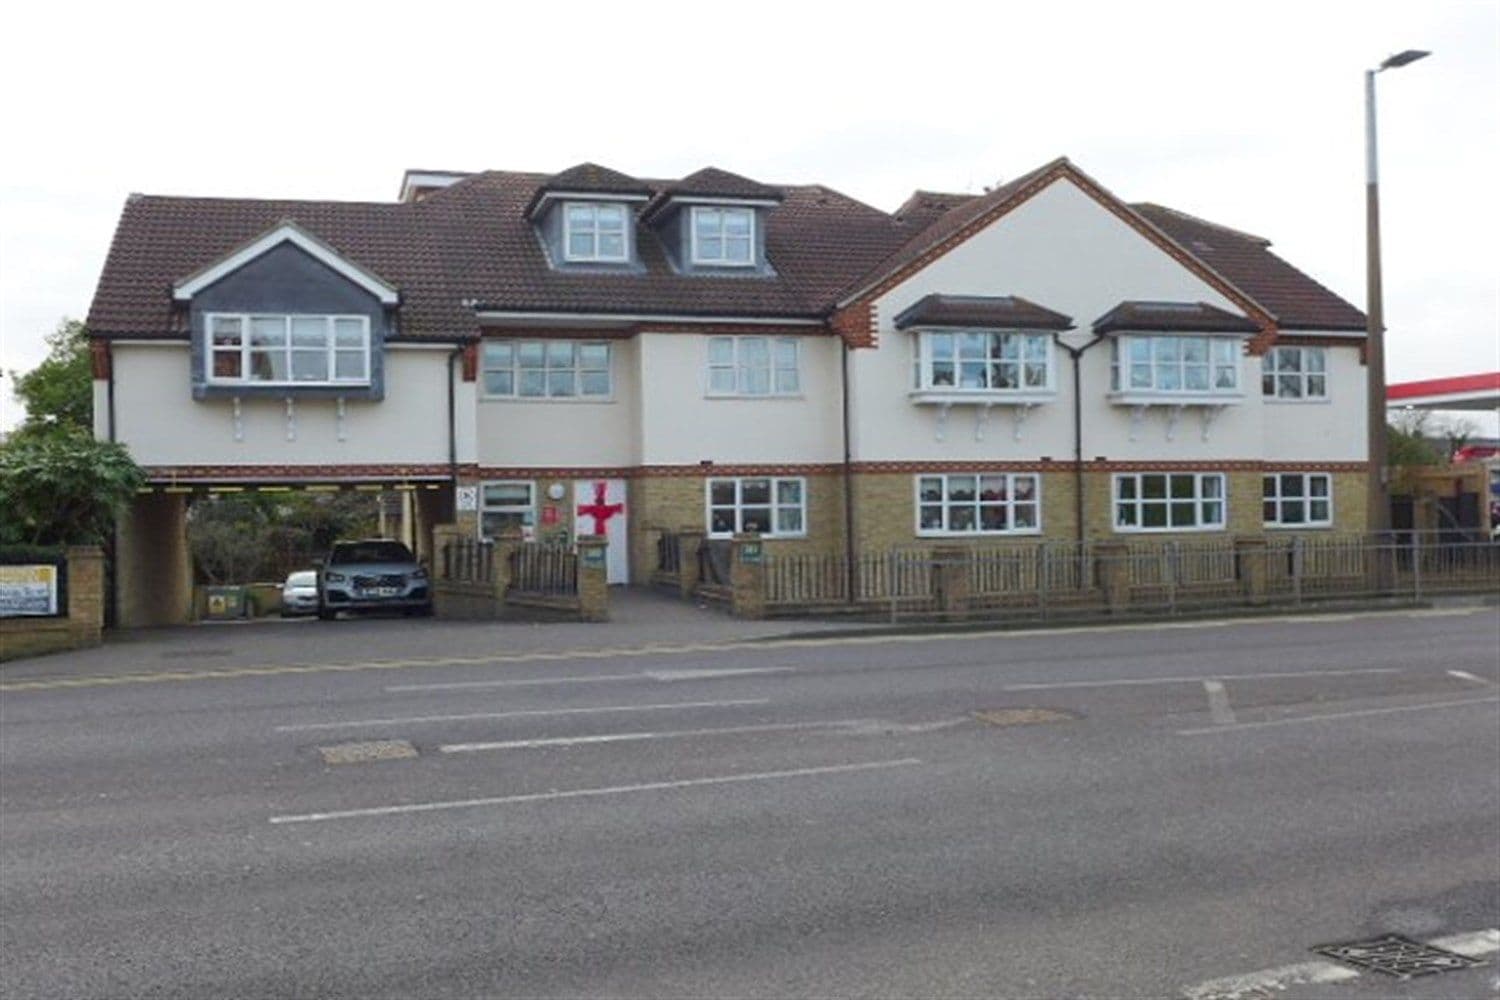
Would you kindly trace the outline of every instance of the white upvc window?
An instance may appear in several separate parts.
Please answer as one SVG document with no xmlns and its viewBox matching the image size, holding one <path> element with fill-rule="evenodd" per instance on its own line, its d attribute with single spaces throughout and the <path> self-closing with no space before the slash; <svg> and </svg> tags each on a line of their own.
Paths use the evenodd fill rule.
<svg viewBox="0 0 1500 1000">
<path fill-rule="evenodd" d="M 914 378 L 915 389 L 985 393 L 1032 393 L 1053 391 L 1054 383 L 1052 338 L 1049 334 L 1012 331 L 932 331 L 919 333 Z"/>
<path fill-rule="evenodd" d="M 1328 527 L 1332 525 L 1332 476 L 1327 473 L 1279 473 L 1264 475 L 1262 480 L 1263 522 L 1266 527 Z"/>
<path fill-rule="evenodd" d="M 483 345 L 481 360 L 483 389 L 485 397 L 540 399 L 606 399 L 612 396 L 611 351 L 608 342 L 584 342 L 569 340 L 486 340 Z"/>
<path fill-rule="evenodd" d="M 1271 349 L 1262 358 L 1262 396 L 1283 400 L 1324 400 L 1328 398 L 1328 384 L 1326 351 L 1323 347 L 1279 346 Z"/>
<path fill-rule="evenodd" d="M 1237 395 L 1241 338 L 1222 337 L 1162 335 L 1132 335 L 1117 337 L 1114 342 L 1112 388 L 1122 393 Z"/>
<path fill-rule="evenodd" d="M 707 391 L 709 396 L 761 396 L 796 395 L 800 393 L 800 343 L 796 337 L 724 336 L 709 338 Z"/>
<path fill-rule="evenodd" d="M 1113 488 L 1114 526 L 1118 532 L 1154 532 L 1222 530 L 1226 523 L 1226 476 L 1221 473 L 1122 473 L 1114 475 Z"/>
<path fill-rule="evenodd" d="M 570 262 L 624 262 L 629 260 L 628 215 L 625 205 L 611 202 L 567 202 L 564 206 L 564 259 Z"/>
<path fill-rule="evenodd" d="M 772 537 L 800 537 L 806 534 L 807 489 L 805 479 L 798 477 L 740 477 L 708 479 L 706 483 L 706 514 L 707 532 L 712 537 L 729 537 L 736 533 L 755 532 Z"/>
<path fill-rule="evenodd" d="M 695 206 L 690 209 L 691 235 L 691 260 L 694 265 L 723 266 L 753 266 L 755 262 L 755 213 L 753 209 L 742 207 L 717 207 Z"/>
<path fill-rule="evenodd" d="M 524 534 L 529 532 L 535 527 L 535 483 L 530 481 L 496 481 L 483 483 L 481 487 L 481 535 L 490 538 L 496 538 L 503 534 L 519 531 Z"/>
<path fill-rule="evenodd" d="M 371 353 L 369 319 L 361 315 L 254 314 L 209 313 L 205 318 L 208 340 L 205 360 L 207 381 L 217 384 L 315 386 L 325 385 L 369 385 Z"/>
<path fill-rule="evenodd" d="M 917 505 L 917 534 L 921 536 L 954 535 L 1033 534 L 1040 532 L 1040 478 L 1033 474 L 998 473 L 925 475 L 916 477 Z"/>
</svg>

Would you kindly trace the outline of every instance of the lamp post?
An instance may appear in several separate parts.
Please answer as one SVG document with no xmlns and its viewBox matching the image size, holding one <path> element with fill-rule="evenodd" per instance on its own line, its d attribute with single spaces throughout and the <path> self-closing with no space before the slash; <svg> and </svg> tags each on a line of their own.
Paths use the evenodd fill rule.
<svg viewBox="0 0 1500 1000">
<path fill-rule="evenodd" d="M 1379 227 L 1375 76 L 1380 72 L 1405 66 L 1429 55 L 1427 51 L 1405 50 L 1387 58 L 1375 69 L 1365 71 L 1367 255 L 1367 335 L 1366 352 L 1368 413 L 1368 456 L 1367 529 L 1382 537 L 1390 531 L 1389 474 L 1387 463 L 1387 433 L 1383 311 Z"/>
</svg>

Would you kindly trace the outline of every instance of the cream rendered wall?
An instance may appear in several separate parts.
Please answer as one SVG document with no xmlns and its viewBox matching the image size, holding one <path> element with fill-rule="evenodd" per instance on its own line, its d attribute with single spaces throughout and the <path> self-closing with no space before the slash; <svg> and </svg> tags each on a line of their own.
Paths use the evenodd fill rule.
<svg viewBox="0 0 1500 1000">
<path fill-rule="evenodd" d="M 1329 397 L 1322 401 L 1288 401 L 1265 398 L 1262 405 L 1265 434 L 1265 460 L 1284 462 L 1327 460 L 1345 462 L 1367 461 L 1367 370 L 1360 360 L 1360 348 L 1355 346 L 1326 347 Z M 1258 393 L 1259 373 L 1257 369 L 1256 380 Z"/>
<path fill-rule="evenodd" d="M 795 397 L 717 398 L 707 397 L 708 335 L 645 332 L 636 337 L 642 383 L 650 388 L 640 399 L 639 420 L 640 462 L 646 465 L 696 465 L 705 460 L 720 464 L 828 463 L 842 461 L 841 343 L 831 335 L 800 336 L 801 394 Z"/>
<path fill-rule="evenodd" d="M 636 343 L 624 339 L 610 341 L 613 396 L 609 401 L 587 400 L 484 398 L 481 384 L 476 383 L 478 462 L 483 467 L 608 467 L 631 466 L 639 462 L 640 448 L 636 435 L 638 402 L 640 398 Z"/>
<path fill-rule="evenodd" d="M 448 349 L 388 347 L 386 357 L 386 398 L 381 401 L 346 401 L 345 441 L 338 438 L 335 400 L 294 400 L 295 440 L 289 440 L 285 399 L 246 399 L 241 402 L 243 440 L 235 440 L 232 400 L 226 399 L 195 401 L 191 395 L 188 344 L 134 345 L 116 343 L 112 348 L 116 390 L 117 439 L 128 446 L 135 461 L 144 466 L 203 465 L 445 464 L 449 457 L 447 406 Z"/>
<path fill-rule="evenodd" d="M 996 406 L 977 440 L 978 407 L 952 407 L 943 441 L 936 440 L 937 407 L 910 403 L 914 334 L 895 331 L 891 319 L 926 294 L 1017 295 L 1072 317 L 1078 328 L 1064 335 L 1073 344 L 1088 341 L 1093 321 L 1123 300 L 1201 301 L 1240 314 L 1230 301 L 1062 177 L 999 220 L 881 296 L 877 302 L 879 348 L 853 352 L 854 450 L 856 461 L 906 460 L 975 461 L 1072 457 L 1071 364 L 1063 351 L 1053 351 L 1056 397 L 1030 412 L 1016 441 L 1011 408 Z M 1240 370 L 1246 399 L 1218 415 L 1205 442 L 1196 415 L 1184 412 L 1170 442 L 1163 415 L 1150 415 L 1131 441 L 1131 408 L 1109 404 L 1110 344 L 1103 342 L 1088 352 L 1082 369 L 1086 460 L 1104 454 L 1112 460 L 1258 458 L 1262 437 L 1256 385 L 1258 360 L 1244 357 Z"/>
</svg>

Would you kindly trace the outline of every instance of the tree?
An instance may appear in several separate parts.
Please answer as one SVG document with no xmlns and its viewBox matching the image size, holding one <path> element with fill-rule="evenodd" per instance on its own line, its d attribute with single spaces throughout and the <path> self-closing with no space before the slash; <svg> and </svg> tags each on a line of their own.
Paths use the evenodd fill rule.
<svg viewBox="0 0 1500 1000">
<path fill-rule="evenodd" d="M 43 431 L 29 424 L 0 447 L 0 543 L 45 545 L 102 543 L 109 538 L 116 518 L 127 506 L 146 479 L 123 446 L 116 443 L 95 441 L 90 432 L 56 424 Z"/>
<path fill-rule="evenodd" d="M 87 331 L 81 320 L 64 319 L 46 339 L 49 349 L 48 356 L 33 369 L 23 375 L 11 371 L 15 395 L 26 406 L 27 418 L 22 429 L 35 431 L 55 428 L 92 432 L 92 366 Z"/>
</svg>

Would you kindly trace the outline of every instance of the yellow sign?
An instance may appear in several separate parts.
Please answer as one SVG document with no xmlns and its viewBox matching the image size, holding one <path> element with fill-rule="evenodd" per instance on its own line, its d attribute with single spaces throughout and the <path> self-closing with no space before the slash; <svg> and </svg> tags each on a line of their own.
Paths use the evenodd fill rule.
<svg viewBox="0 0 1500 1000">
<path fill-rule="evenodd" d="M 53 616 L 58 614 L 58 569 L 54 564 L 34 565 L 0 565 L 0 617 L 39 616 Z"/>
</svg>

